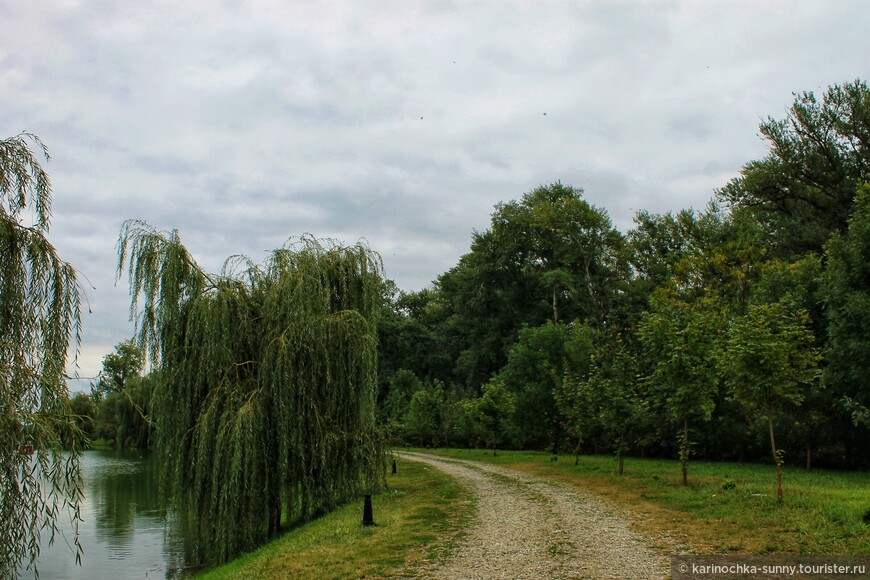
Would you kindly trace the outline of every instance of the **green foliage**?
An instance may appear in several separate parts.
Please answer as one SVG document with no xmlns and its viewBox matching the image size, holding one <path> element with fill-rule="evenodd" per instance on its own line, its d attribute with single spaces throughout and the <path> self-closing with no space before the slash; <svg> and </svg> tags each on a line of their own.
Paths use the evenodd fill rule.
<svg viewBox="0 0 870 580">
<path fill-rule="evenodd" d="M 419 445 L 434 447 L 451 444 L 456 441 L 466 438 L 465 410 L 463 404 L 464 397 L 456 386 L 446 386 L 436 379 L 434 382 L 425 384 L 422 388 L 416 391 L 411 398 L 405 418 L 405 434 L 409 440 Z"/>
<path fill-rule="evenodd" d="M 95 426 L 94 421 L 96 414 L 96 406 L 94 400 L 85 393 L 79 392 L 70 399 L 70 410 L 74 417 L 78 427 L 86 439 L 93 439 L 95 435 Z"/>
<path fill-rule="evenodd" d="M 620 476 L 623 472 L 623 458 L 639 440 L 648 414 L 648 408 L 641 395 L 637 359 L 633 357 L 621 338 L 617 337 L 609 344 L 600 348 L 593 359 L 593 366 L 585 386 L 598 423 L 609 445 L 619 460 L 618 469 Z"/>
<path fill-rule="evenodd" d="M 709 420 L 714 409 L 714 396 L 718 389 L 718 377 L 715 366 L 718 339 L 723 319 L 720 306 L 714 298 L 706 298 L 691 302 L 686 302 L 667 290 L 663 290 L 653 295 L 650 311 L 646 313 L 638 332 L 647 356 L 652 362 L 651 372 L 645 380 L 651 393 L 662 402 L 664 407 L 674 419 L 682 420 L 687 418 Z"/>
<path fill-rule="evenodd" d="M 102 369 L 98 382 L 98 388 L 106 394 L 122 391 L 126 388 L 128 379 L 139 377 L 144 367 L 144 352 L 131 341 L 126 341 L 117 345 L 114 352 L 107 355 L 103 358 Z"/>
<path fill-rule="evenodd" d="M 385 417 L 386 421 L 402 421 L 408 412 L 411 399 L 423 386 L 419 378 L 413 372 L 403 369 L 399 369 L 393 376 L 389 384 L 387 400 L 383 404 Z"/>
<path fill-rule="evenodd" d="M 813 347 L 813 337 L 808 328 L 808 317 L 805 311 L 795 310 L 782 302 L 751 304 L 746 314 L 733 321 L 725 340 L 720 359 L 726 382 L 732 395 L 749 409 L 766 413 L 772 412 L 785 403 L 800 404 L 804 398 L 800 385 L 816 383 L 820 374 L 819 367 L 820 355 Z"/>
<path fill-rule="evenodd" d="M 764 159 L 746 163 L 739 176 L 716 193 L 731 205 L 750 208 L 764 224 L 781 256 L 787 257 L 809 251 L 820 251 L 832 232 L 845 231 L 852 209 L 856 186 L 870 179 L 870 92 L 865 81 L 857 81 L 830 87 L 819 101 L 811 91 L 798 94 L 785 119 L 777 120 L 770 118 L 759 126 L 761 134 L 767 141 L 771 150 Z"/>
<path fill-rule="evenodd" d="M 583 190 L 557 183 L 538 188 L 524 195 L 520 201 L 498 205 L 493 216 L 492 232 L 502 249 L 511 252 L 522 270 L 539 281 L 551 303 L 553 322 L 557 323 L 566 316 L 599 322 L 604 319 L 613 299 L 616 281 L 625 277 L 627 273 L 618 258 L 624 243 L 623 237 L 614 228 L 605 211 L 595 207 L 582 199 Z"/>
<path fill-rule="evenodd" d="M 813 337 L 807 326 L 809 318 L 805 312 L 795 311 L 784 303 L 750 304 L 746 315 L 733 320 L 722 352 L 720 362 L 726 382 L 733 397 L 751 411 L 765 415 L 768 421 L 771 452 L 777 467 L 777 500 L 782 503 L 781 468 L 785 452 L 778 448 L 775 439 L 774 418 L 782 405 L 790 404 L 799 405 L 803 400 L 802 385 L 813 385 L 820 377 L 819 362 L 821 357 L 813 345 Z"/>
<path fill-rule="evenodd" d="M 452 379 L 477 390 L 505 365 L 509 353 L 523 326 L 536 327 L 548 320 L 556 322 L 578 318 L 594 325 L 602 324 L 619 296 L 619 283 L 628 278 L 628 269 L 622 255 L 625 242 L 605 212 L 582 199 L 582 190 L 557 183 L 527 192 L 521 200 L 496 205 L 488 231 L 474 233 L 470 252 L 462 257 L 456 266 L 438 278 L 436 285 L 440 315 L 438 346 L 453 356 L 452 377 L 438 377 L 446 381 Z"/>
<path fill-rule="evenodd" d="M 859 427 L 863 427 L 865 435 L 870 427 L 870 392 L 867 388 L 867 363 L 870 359 L 870 185 L 864 183 L 858 190 L 855 200 L 855 210 L 849 221 L 847 232 L 843 235 L 835 232 L 825 249 L 827 260 L 823 281 L 827 300 L 826 309 L 830 340 L 826 352 L 828 365 L 825 371 L 827 384 L 835 389 L 841 411 L 847 414 L 852 423 L 851 433 L 856 434 Z"/>
<path fill-rule="evenodd" d="M 716 368 L 718 342 L 723 320 L 720 303 L 711 295 L 687 303 L 669 290 L 663 289 L 653 295 L 650 311 L 645 314 L 638 331 L 646 356 L 651 362 L 651 371 L 644 381 L 653 400 L 673 418 L 682 423 L 682 430 L 679 436 L 683 481 L 687 485 L 686 471 L 690 452 L 689 423 L 698 420 L 709 421 L 713 412 L 718 388 L 718 376 Z"/>
<path fill-rule="evenodd" d="M 534 189 L 517 200 L 495 205 L 489 230 L 473 233 L 470 251 L 431 288 L 414 294 L 397 293 L 381 339 L 381 403 L 389 407 L 404 396 L 391 397 L 391 379 L 401 368 L 410 370 L 423 382 L 463 385 L 472 395 L 464 406 L 470 437 L 457 443 L 489 442 L 493 435 L 472 418 L 493 377 L 514 397 L 514 413 L 497 437 L 501 444 L 540 449 L 566 443 L 599 451 L 630 449 L 653 455 L 673 453 L 676 430 L 684 471 L 690 455 L 733 460 L 765 457 L 771 422 L 763 412 L 750 412 L 723 384 L 722 368 L 716 364 L 730 336 L 747 316 L 757 316 L 762 304 L 776 304 L 800 316 L 813 342 L 808 346 L 824 353 L 825 390 L 805 383 L 792 390 L 803 403 L 780 405 L 773 421 L 784 447 L 805 449 L 808 471 L 816 457 L 821 463 L 867 466 L 870 408 L 864 377 L 870 352 L 870 272 L 870 202 L 868 148 L 870 124 L 867 83 L 857 81 L 830 88 L 818 102 L 812 93 L 799 93 L 783 121 L 767 119 L 760 131 L 772 148 L 763 160 L 751 162 L 701 211 L 686 210 L 660 215 L 638 211 L 634 228 L 624 236 L 613 228 L 605 211 L 585 202 L 582 189 L 556 183 Z M 644 419 L 623 439 L 616 417 L 635 414 Z"/>
<path fill-rule="evenodd" d="M 0 141 L 0 491 L 0 577 L 11 577 L 20 563 L 37 573 L 40 535 L 54 537 L 60 512 L 68 511 L 75 531 L 70 541 L 74 545 L 77 561 L 82 554 L 78 541 L 79 505 L 81 486 L 78 463 L 82 434 L 73 412 L 65 375 L 70 345 L 77 352 L 80 336 L 80 295 L 75 268 L 60 259 L 47 237 L 51 214 L 51 190 L 49 178 L 28 145 L 28 139 L 48 159 L 47 149 L 35 135 L 24 134 Z M 34 216 L 32 225 L 23 221 L 28 214 Z M 29 446 L 33 447 L 33 457 L 28 452 Z"/>
<path fill-rule="evenodd" d="M 138 221 L 125 223 L 119 239 L 118 275 L 126 270 L 131 283 L 132 305 L 139 340 L 163 376 L 154 389 L 152 416 L 159 427 L 154 445 L 162 468 L 162 483 L 177 505 L 183 522 L 191 528 L 194 561 L 219 562 L 260 545 L 280 529 L 282 512 L 292 521 L 328 511 L 364 490 L 376 489 L 383 484 L 380 444 L 375 429 L 377 322 L 384 298 L 380 259 L 364 245 L 346 247 L 305 237 L 272 252 L 264 265 L 259 266 L 240 256 L 228 259 L 220 275 L 210 275 L 201 270 L 181 243 L 177 231 L 166 235 Z"/>
<path fill-rule="evenodd" d="M 437 382 L 435 385 L 420 389 L 412 395 L 405 421 L 406 432 L 412 441 L 424 446 L 437 446 L 441 441 L 443 419 L 446 403 L 446 397 L 443 384 Z"/>
<path fill-rule="evenodd" d="M 151 419 L 153 397 L 161 377 L 157 372 L 145 376 L 128 379 L 126 388 L 122 391 L 114 391 L 105 396 L 100 395 L 94 405 L 93 433 L 92 437 L 102 440 L 116 448 L 123 449 L 128 448 L 151 449 L 157 425 Z"/>
<path fill-rule="evenodd" d="M 484 385 L 482 394 L 479 398 L 469 400 L 464 403 L 465 411 L 471 422 L 473 433 L 481 438 L 489 448 L 494 450 L 506 443 L 516 405 L 514 395 L 508 391 L 503 382 L 497 378 Z"/>
<path fill-rule="evenodd" d="M 517 441 L 520 445 L 541 448 L 548 446 L 557 453 L 565 435 L 565 422 L 556 400 L 556 393 L 562 390 L 568 329 L 565 325 L 548 322 L 539 327 L 521 329 L 517 342 L 511 351 L 507 363 L 498 378 L 515 399 L 514 425 Z"/>
<path fill-rule="evenodd" d="M 596 396 L 587 380 L 592 369 L 593 358 L 596 353 L 595 341 L 597 337 L 595 331 L 589 326 L 575 322 L 569 329 L 569 333 L 565 348 L 566 356 L 561 387 L 554 391 L 554 398 L 559 412 L 563 417 L 567 437 L 575 443 L 575 454 L 579 455 L 581 446 L 594 432 L 598 426 L 595 416 L 594 408 Z"/>
</svg>

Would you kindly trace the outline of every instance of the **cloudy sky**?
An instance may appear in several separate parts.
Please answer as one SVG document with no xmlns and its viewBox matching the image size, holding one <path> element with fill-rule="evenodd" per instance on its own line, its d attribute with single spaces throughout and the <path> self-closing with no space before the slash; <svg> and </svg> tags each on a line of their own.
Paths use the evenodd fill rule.
<svg viewBox="0 0 870 580">
<path fill-rule="evenodd" d="M 79 269 L 88 293 L 79 374 L 96 376 L 103 356 L 132 334 L 127 279 L 115 283 L 116 241 L 123 220 L 136 217 L 164 230 L 175 228 L 201 265 L 214 272 L 228 255 L 243 253 L 259 261 L 291 236 L 307 233 L 353 243 L 363 238 L 383 256 L 387 275 L 404 290 L 420 290 L 468 251 L 472 231 L 487 229 L 493 205 L 555 181 L 584 188 L 588 201 L 607 210 L 617 227 L 626 232 L 637 209 L 661 212 L 705 205 L 715 189 L 737 174 L 742 164 L 766 154 L 757 126 L 767 116 L 782 118 L 795 93 L 870 77 L 870 4 L 864 0 L 788 1 L 358 1 L 250 1 L 0 0 L 0 139 L 30 130 L 46 143 L 53 158 L 46 166 L 53 181 L 54 217 L 50 237 L 63 257 Z"/>
</svg>

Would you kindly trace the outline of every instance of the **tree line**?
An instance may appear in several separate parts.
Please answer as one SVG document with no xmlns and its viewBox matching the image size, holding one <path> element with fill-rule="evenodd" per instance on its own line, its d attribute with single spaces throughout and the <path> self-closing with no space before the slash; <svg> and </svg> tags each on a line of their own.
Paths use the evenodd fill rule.
<svg viewBox="0 0 870 580">
<path fill-rule="evenodd" d="M 820 99 L 810 92 L 799 93 L 783 119 L 768 118 L 759 128 L 770 149 L 764 158 L 746 163 L 737 177 L 720 187 L 703 210 L 686 209 L 661 215 L 639 210 L 628 233 L 616 230 L 605 210 L 586 201 L 582 189 L 558 182 L 495 206 L 489 229 L 473 233 L 469 252 L 428 288 L 414 292 L 388 289 L 389 311 L 380 324 L 379 417 L 393 441 L 426 446 L 481 446 L 615 454 L 620 460 L 627 454 L 681 458 L 684 481 L 689 458 L 783 462 L 865 467 L 870 463 L 870 392 L 865 375 L 870 359 L 870 114 L 870 91 L 863 80 L 830 87 Z"/>
<path fill-rule="evenodd" d="M 143 375 L 145 364 L 144 352 L 132 339 L 118 343 L 113 352 L 104 357 L 99 375 L 91 384 L 90 393 L 78 392 L 71 397 L 71 408 L 78 426 L 87 439 L 89 448 L 110 449 L 131 449 L 152 450 L 156 425 L 152 417 L 152 400 L 156 385 L 162 379 L 158 370 Z"/>
</svg>

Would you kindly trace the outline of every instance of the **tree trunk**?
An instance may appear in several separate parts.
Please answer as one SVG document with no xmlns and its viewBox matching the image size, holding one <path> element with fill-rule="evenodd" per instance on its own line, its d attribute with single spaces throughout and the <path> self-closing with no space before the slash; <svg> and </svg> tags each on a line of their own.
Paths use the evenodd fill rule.
<svg viewBox="0 0 870 580">
<path fill-rule="evenodd" d="M 618 475 L 621 476 L 624 474 L 624 457 L 622 452 L 620 451 L 618 454 Z"/>
<path fill-rule="evenodd" d="M 777 503 L 781 504 L 783 499 L 782 482 L 782 460 L 781 455 L 777 450 L 775 442 L 774 427 L 772 417 L 772 412 L 768 408 L 768 415 L 769 431 L 772 453 L 776 464 L 777 474 Z"/>
<path fill-rule="evenodd" d="M 684 419 L 683 433 L 681 441 L 680 455 L 682 478 L 682 486 L 688 486 L 687 473 L 687 465 L 689 453 L 689 432 L 687 419 Z"/>
</svg>

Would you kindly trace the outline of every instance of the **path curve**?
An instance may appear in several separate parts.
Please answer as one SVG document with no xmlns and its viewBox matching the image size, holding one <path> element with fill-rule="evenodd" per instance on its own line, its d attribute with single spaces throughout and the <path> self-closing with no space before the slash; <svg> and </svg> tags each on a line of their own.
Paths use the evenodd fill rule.
<svg viewBox="0 0 870 580">
<path fill-rule="evenodd" d="M 670 546 L 668 539 L 645 536 L 630 529 L 626 518 L 611 504 L 567 486 L 504 468 L 481 463 L 401 451 L 400 457 L 425 463 L 454 477 L 467 487 L 477 499 L 476 513 L 464 539 L 446 562 L 414 571 L 417 577 L 453 579 L 626 578 L 636 579 L 667 578 L 669 574 L 669 559 L 655 551 L 654 546 Z"/>
</svg>

